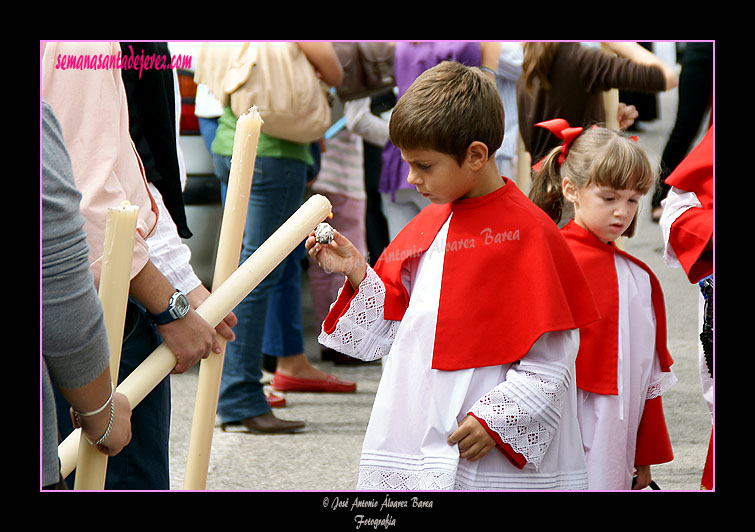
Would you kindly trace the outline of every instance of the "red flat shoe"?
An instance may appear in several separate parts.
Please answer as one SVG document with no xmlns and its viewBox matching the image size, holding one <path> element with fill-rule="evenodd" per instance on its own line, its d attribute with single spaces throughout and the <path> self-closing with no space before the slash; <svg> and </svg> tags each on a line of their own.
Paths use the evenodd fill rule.
<svg viewBox="0 0 755 532">
<path fill-rule="evenodd" d="M 269 391 L 265 391 L 265 395 L 268 403 L 271 408 L 282 408 L 286 406 L 286 398 L 277 395 Z"/>
<path fill-rule="evenodd" d="M 328 375 L 327 379 L 302 379 L 286 376 L 276 372 L 271 384 L 274 390 L 285 392 L 313 392 L 346 393 L 356 391 L 356 383 L 342 380 L 332 375 Z"/>
</svg>

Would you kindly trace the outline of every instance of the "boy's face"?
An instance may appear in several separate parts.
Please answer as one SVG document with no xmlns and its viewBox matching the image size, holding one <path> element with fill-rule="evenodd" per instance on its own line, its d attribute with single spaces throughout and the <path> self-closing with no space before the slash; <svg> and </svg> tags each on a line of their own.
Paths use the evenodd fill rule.
<svg viewBox="0 0 755 532">
<path fill-rule="evenodd" d="M 470 169 L 466 160 L 460 166 L 454 157 L 437 151 L 422 149 L 401 149 L 402 158 L 408 163 L 410 170 L 407 182 L 415 187 L 419 193 L 435 204 L 446 204 L 458 199 L 470 197 L 476 197 L 480 184 L 476 182 L 474 173 Z"/>
</svg>

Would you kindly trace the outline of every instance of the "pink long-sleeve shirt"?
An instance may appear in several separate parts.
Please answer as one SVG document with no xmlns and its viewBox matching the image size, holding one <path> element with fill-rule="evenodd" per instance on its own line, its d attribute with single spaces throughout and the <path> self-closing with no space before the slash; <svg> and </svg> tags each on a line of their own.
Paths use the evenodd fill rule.
<svg viewBox="0 0 755 532">
<path fill-rule="evenodd" d="M 101 269 L 107 213 L 109 208 L 120 206 L 125 200 L 139 207 L 136 238 L 131 273 L 131 279 L 141 270 L 149 259 L 149 250 L 146 240 L 155 230 L 158 216 L 157 206 L 150 193 L 142 164 L 129 132 L 128 107 L 120 70 L 116 68 L 82 68 L 85 57 L 96 58 L 95 65 L 107 56 L 117 57 L 121 50 L 117 43 L 100 43 L 48 42 L 43 45 L 41 67 L 41 95 L 51 106 L 61 126 L 65 144 L 71 159 L 75 181 L 82 196 L 80 208 L 85 220 L 85 229 L 90 252 L 90 268 L 98 285 Z"/>
</svg>

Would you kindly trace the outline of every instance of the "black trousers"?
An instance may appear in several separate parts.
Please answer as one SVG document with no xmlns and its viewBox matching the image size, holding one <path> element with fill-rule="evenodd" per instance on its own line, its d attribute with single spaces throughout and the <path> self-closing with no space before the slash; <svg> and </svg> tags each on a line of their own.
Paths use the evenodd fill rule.
<svg viewBox="0 0 755 532">
<path fill-rule="evenodd" d="M 665 184 L 665 179 L 686 156 L 692 147 L 692 143 L 698 134 L 708 108 L 712 106 L 713 68 L 713 43 L 697 43 L 691 42 L 687 44 L 682 58 L 678 89 L 678 107 L 676 119 L 661 158 L 660 178 L 656 186 L 652 200 L 652 208 L 658 207 L 666 196 L 670 187 Z"/>
</svg>

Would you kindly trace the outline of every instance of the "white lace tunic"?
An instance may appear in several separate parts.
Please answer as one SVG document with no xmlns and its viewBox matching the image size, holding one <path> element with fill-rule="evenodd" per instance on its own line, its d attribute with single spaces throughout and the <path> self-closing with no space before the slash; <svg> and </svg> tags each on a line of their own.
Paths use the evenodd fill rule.
<svg viewBox="0 0 755 532">
<path fill-rule="evenodd" d="M 421 258 L 410 261 L 404 280 L 411 296 L 407 311 L 400 322 L 383 320 L 384 285 L 371 267 L 346 312 L 339 320 L 332 334 L 321 333 L 319 340 L 323 345 L 364 360 L 373 360 L 387 355 L 362 450 L 357 489 L 372 490 L 462 490 L 587 489 L 587 474 L 576 414 L 576 389 L 574 383 L 574 362 L 578 348 L 578 330 L 544 334 L 523 359 L 513 364 L 455 371 L 433 370 L 431 365 L 444 253 L 448 224 L 447 220 L 429 250 Z M 498 434 L 502 440 L 528 460 L 523 469 L 516 468 L 497 447 L 475 463 L 460 458 L 457 446 L 447 445 L 448 438 L 468 412 L 472 412 Z M 491 330 L 506 326 L 506 322 L 491 317 Z"/>
<path fill-rule="evenodd" d="M 677 382 L 673 372 L 662 372 L 655 348 L 656 326 L 651 297 L 651 288 L 648 272 L 617 253 L 615 259 L 619 292 L 619 325 L 617 379 L 618 395 L 604 395 L 578 390 L 579 407 L 578 412 L 588 467 L 590 490 L 631 490 L 638 428 L 642 417 L 645 401 L 659 397 Z"/>
</svg>

